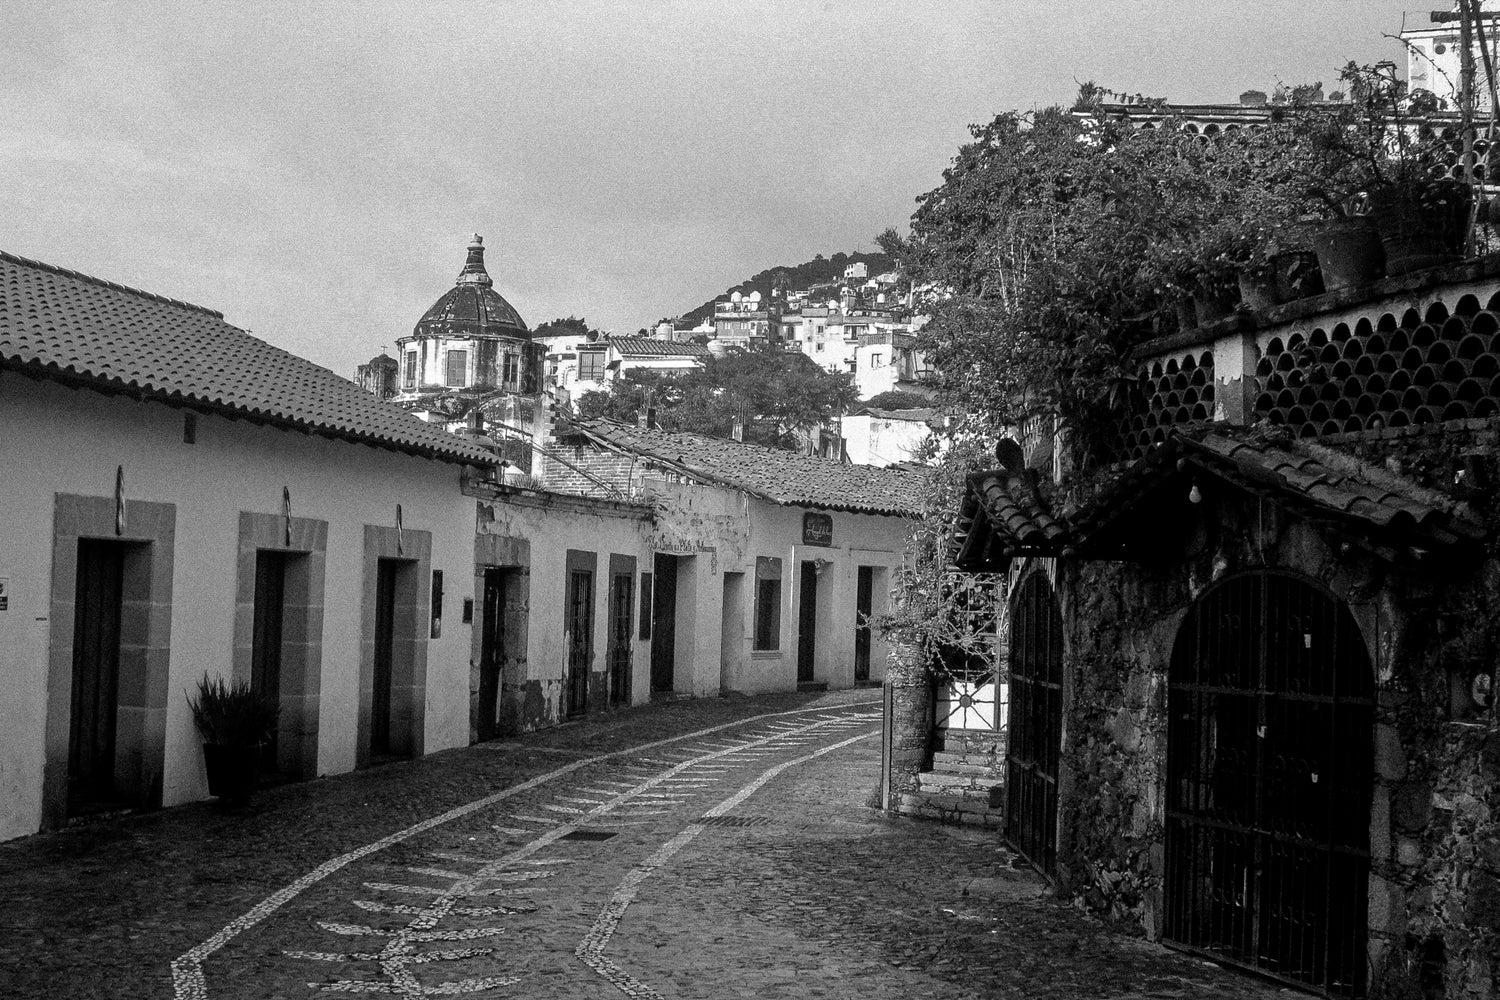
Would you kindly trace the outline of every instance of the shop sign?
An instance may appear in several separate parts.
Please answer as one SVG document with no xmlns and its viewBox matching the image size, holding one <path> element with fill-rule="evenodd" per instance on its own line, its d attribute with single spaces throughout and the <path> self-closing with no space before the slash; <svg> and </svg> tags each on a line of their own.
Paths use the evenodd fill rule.
<svg viewBox="0 0 1500 1000">
<path fill-rule="evenodd" d="M 833 524 L 831 515 L 827 514 L 810 512 L 804 514 L 803 527 L 803 544 L 827 547 L 833 545 Z"/>
</svg>

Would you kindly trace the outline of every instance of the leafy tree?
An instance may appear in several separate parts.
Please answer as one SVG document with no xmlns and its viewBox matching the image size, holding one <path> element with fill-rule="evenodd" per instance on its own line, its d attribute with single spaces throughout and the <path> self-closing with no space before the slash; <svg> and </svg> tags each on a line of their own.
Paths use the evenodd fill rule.
<svg viewBox="0 0 1500 1000">
<path fill-rule="evenodd" d="M 994 464 L 993 443 L 1033 413 L 1054 413 L 1068 431 L 1076 468 L 1091 473 L 1110 462 L 1118 408 L 1132 376 L 1126 361 L 1133 346 L 1177 329 L 1175 298 L 1232 275 L 1235 268 L 1273 253 L 1309 204 L 1307 187 L 1296 174 L 1301 151 L 1308 149 L 1307 131 L 1291 122 L 1207 139 L 1181 127 L 1165 109 L 1155 128 L 1144 129 L 1102 112 L 1099 88 L 1087 87 L 1072 112 L 1056 107 L 1026 113 L 1008 112 L 973 128 L 937 187 L 919 198 L 908 238 L 890 230 L 876 239 L 915 287 L 932 290 L 922 309 L 932 317 L 917 335 L 945 409 L 964 415 L 934 473 L 930 510 L 910 538 L 914 559 L 902 583 L 903 598 L 881 624 L 889 634 L 933 656 L 958 646 L 950 624 L 955 592 L 945 576 L 952 525 L 967 471 Z"/>
<path fill-rule="evenodd" d="M 863 404 L 871 408 L 892 410 L 922 408 L 933 406 L 933 401 L 923 395 L 903 390 L 893 390 L 882 391 Z"/>
<path fill-rule="evenodd" d="M 646 371 L 633 372 L 613 385 L 610 392 L 585 392 L 578 401 L 579 415 L 635 422 L 644 408 L 655 408 L 658 426 L 671 430 L 696 431 L 729 438 L 737 422 L 742 427 L 744 440 L 772 447 L 795 449 L 798 431 L 818 426 L 826 417 L 846 411 L 858 398 L 850 375 L 828 372 L 802 354 L 769 349 L 748 351 L 732 349 L 721 356 L 711 356 L 701 370 L 669 375 Z"/>
<path fill-rule="evenodd" d="M 584 318 L 571 316 L 564 318 L 556 318 L 536 326 L 531 332 L 534 337 L 568 336 L 572 335 L 582 338 L 591 332 L 598 333 L 596 329 L 590 326 Z"/>
<path fill-rule="evenodd" d="M 1244 130 L 1209 141 L 1166 120 L 1149 130 L 1100 112 L 1071 112 L 1055 107 L 1028 113 L 1006 113 L 972 130 L 973 140 L 961 147 L 941 186 L 919 198 L 907 240 L 890 231 L 878 238 L 913 281 L 942 291 L 925 307 L 932 317 L 918 338 L 954 407 L 974 415 L 972 431 L 990 440 L 1038 410 L 1055 413 L 1069 430 L 1081 466 L 1107 459 L 1116 406 L 1130 380 L 1125 360 L 1134 345 L 1176 329 L 1175 297 L 1232 277 L 1235 268 L 1270 250 L 1304 205 L 1284 148 L 1292 134 L 1280 128 Z"/>
</svg>

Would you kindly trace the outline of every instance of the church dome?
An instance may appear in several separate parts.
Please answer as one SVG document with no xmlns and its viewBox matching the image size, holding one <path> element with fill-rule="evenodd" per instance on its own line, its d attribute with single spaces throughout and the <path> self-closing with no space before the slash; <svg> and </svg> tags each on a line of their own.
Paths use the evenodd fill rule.
<svg viewBox="0 0 1500 1000">
<path fill-rule="evenodd" d="M 454 286 L 427 310 L 415 326 L 414 336 L 418 338 L 431 337 L 464 338 L 488 336 L 529 339 L 530 335 L 524 322 L 514 307 L 493 289 L 493 281 L 485 269 L 482 237 L 476 234 L 468 248 L 467 260 Z"/>
</svg>

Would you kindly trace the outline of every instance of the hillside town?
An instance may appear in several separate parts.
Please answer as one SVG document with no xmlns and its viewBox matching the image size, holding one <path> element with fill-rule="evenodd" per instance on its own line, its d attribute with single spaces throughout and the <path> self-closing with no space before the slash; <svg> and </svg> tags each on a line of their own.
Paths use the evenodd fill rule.
<svg viewBox="0 0 1500 1000">
<path fill-rule="evenodd" d="M 318 330 L 356 362 L 337 371 L 222 310 L 122 280 L 100 239 L 49 259 L 0 246 L 0 732 L 0 996 L 166 996 L 178 1000 L 304 996 L 1258 998 L 1310 995 L 1349 1000 L 1479 1000 L 1500 995 L 1500 196 L 1489 169 L 1500 93 L 1500 14 L 1463 0 L 1406 17 L 1372 59 L 1217 102 L 1176 101 L 1085 82 L 1027 110 L 989 110 L 868 247 L 787 258 L 667 319 L 596 328 L 587 267 L 539 281 L 523 259 L 531 237 L 483 210 L 426 265 L 412 248 L 410 310 L 367 327 Z"/>
</svg>

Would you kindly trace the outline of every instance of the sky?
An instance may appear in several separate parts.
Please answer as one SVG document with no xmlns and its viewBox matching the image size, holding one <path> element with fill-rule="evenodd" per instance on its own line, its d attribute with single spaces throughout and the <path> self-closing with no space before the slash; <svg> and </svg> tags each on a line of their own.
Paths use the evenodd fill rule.
<svg viewBox="0 0 1500 1000">
<path fill-rule="evenodd" d="M 1241 91 L 1320 80 L 1334 90 L 1338 65 L 1396 58 L 1403 5 L 1385 0 L 1086 0 L 1072 4 L 990 0 L 487 2 L 140 2 L 9 0 L 0 5 L 0 249 L 217 309 L 232 323 L 345 375 L 406 333 L 460 272 L 470 234 L 482 233 L 494 283 L 531 326 L 569 314 L 622 334 L 687 310 L 766 267 L 867 248 L 886 226 L 904 228 L 918 195 L 935 187 L 971 125 L 1003 111 L 1070 102 L 1082 80 L 1186 103 L 1233 102 Z"/>
</svg>

